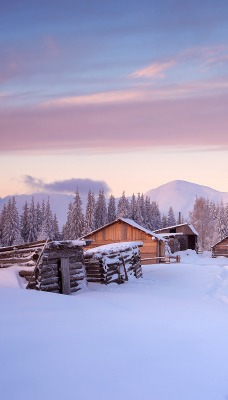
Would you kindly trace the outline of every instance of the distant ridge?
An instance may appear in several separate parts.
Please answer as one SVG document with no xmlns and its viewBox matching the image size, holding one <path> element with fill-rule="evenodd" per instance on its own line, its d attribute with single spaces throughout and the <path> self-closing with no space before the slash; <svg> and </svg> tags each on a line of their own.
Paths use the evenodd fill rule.
<svg viewBox="0 0 228 400">
<path fill-rule="evenodd" d="M 175 213 L 181 212 L 184 217 L 188 219 L 189 212 L 192 208 L 195 201 L 196 197 L 203 197 L 216 202 L 220 202 L 222 200 L 226 203 L 228 200 L 228 192 L 220 192 L 216 190 L 206 186 L 197 184 L 182 180 L 174 180 L 149 191 L 145 193 L 145 196 L 149 196 L 150 199 L 159 203 L 159 207 L 161 212 L 167 212 L 170 206 L 172 206 Z"/>
<path fill-rule="evenodd" d="M 222 199 L 226 204 L 228 201 L 228 192 L 220 192 L 209 187 L 181 180 L 175 180 L 150 190 L 143 195 L 149 196 L 151 200 L 158 202 L 161 213 L 167 213 L 170 206 L 172 206 L 177 217 L 179 211 L 188 220 L 189 212 L 193 206 L 196 197 L 204 197 L 216 202 L 220 202 Z M 60 228 L 66 221 L 69 202 L 73 200 L 73 195 L 46 193 L 36 193 L 29 195 L 24 194 L 20 195 L 14 195 L 16 200 L 19 213 L 20 213 L 26 200 L 29 204 L 33 195 L 36 203 L 38 201 L 41 203 L 44 198 L 45 203 L 49 197 L 52 210 L 58 217 Z M 5 203 L 7 203 L 10 196 L 4 198 L 0 198 L 0 211 Z M 87 195 L 81 196 L 84 209 L 86 204 Z"/>
</svg>

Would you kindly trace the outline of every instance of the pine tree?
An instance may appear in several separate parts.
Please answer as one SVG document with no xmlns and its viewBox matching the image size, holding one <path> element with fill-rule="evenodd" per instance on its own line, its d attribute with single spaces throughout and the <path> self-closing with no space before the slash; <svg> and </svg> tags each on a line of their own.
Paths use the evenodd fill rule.
<svg viewBox="0 0 228 400">
<path fill-rule="evenodd" d="M 125 192 L 123 192 L 121 197 L 120 198 L 118 202 L 117 211 L 117 218 L 129 218 L 130 216 L 130 209 L 129 202 L 125 195 Z"/>
<path fill-rule="evenodd" d="M 3 247 L 4 246 L 3 241 L 3 234 L 4 226 L 6 225 L 7 211 L 7 206 L 8 205 L 4 204 L 2 211 L 0 215 L 0 243 Z"/>
<path fill-rule="evenodd" d="M 37 227 L 37 219 L 36 210 L 35 206 L 34 197 L 32 197 L 30 205 L 28 212 L 29 227 L 28 238 L 28 242 L 32 242 L 36 241 L 38 236 Z"/>
<path fill-rule="evenodd" d="M 62 234 L 64 240 L 71 240 L 71 234 L 70 230 L 71 226 L 72 212 L 72 208 L 73 206 L 71 202 L 70 202 L 68 206 L 67 220 L 65 224 L 63 225 Z"/>
<path fill-rule="evenodd" d="M 23 207 L 22 216 L 21 214 L 20 223 L 21 235 L 24 242 L 24 243 L 28 243 L 29 239 L 29 209 L 27 201 L 26 201 Z"/>
<path fill-rule="evenodd" d="M 38 237 L 39 240 L 53 240 L 54 235 L 53 228 L 53 215 L 51 210 L 49 198 L 46 205 L 43 219 L 42 224 L 41 230 Z"/>
<path fill-rule="evenodd" d="M 23 240 L 20 233 L 20 222 L 18 212 L 16 205 L 16 201 L 14 197 L 12 199 L 10 198 L 7 205 L 6 209 L 6 213 L 4 217 L 4 223 L 2 231 L 2 242 L 3 246 L 9 246 L 18 245 L 23 243 Z"/>
<path fill-rule="evenodd" d="M 161 219 L 162 226 L 160 227 L 164 228 L 168 227 L 167 218 L 167 217 L 164 213 L 162 216 L 162 221 Z"/>
<path fill-rule="evenodd" d="M 109 199 L 108 208 L 108 223 L 110 223 L 116 220 L 116 201 L 114 196 L 112 194 Z"/>
<path fill-rule="evenodd" d="M 137 197 L 136 204 L 136 212 L 135 219 L 134 219 L 136 223 L 137 223 L 141 226 L 143 226 L 143 217 L 141 211 L 141 196 L 139 192 Z"/>
<path fill-rule="evenodd" d="M 106 204 L 106 200 L 105 195 L 103 190 L 101 189 L 99 192 L 97 202 L 96 200 L 95 209 L 95 229 L 97 229 L 107 224 L 108 222 L 107 208 Z"/>
<path fill-rule="evenodd" d="M 70 226 L 69 231 L 70 235 L 70 239 L 73 240 L 80 238 L 83 234 L 84 226 L 84 218 L 82 210 L 82 203 L 80 195 L 78 190 L 77 189 L 72 205 L 70 219 Z"/>
<path fill-rule="evenodd" d="M 151 220 L 152 229 L 153 231 L 161 228 L 162 225 L 161 220 L 161 216 L 158 204 L 154 201 L 152 201 L 151 204 L 151 210 L 152 222 Z"/>
<path fill-rule="evenodd" d="M 59 230 L 59 226 L 57 216 L 58 215 L 54 214 L 53 219 L 53 240 L 60 240 L 61 236 Z"/>
<path fill-rule="evenodd" d="M 214 207 L 212 207 L 212 203 L 209 202 L 209 200 L 202 197 L 197 197 L 193 206 L 193 210 L 189 213 L 191 223 L 195 228 L 199 235 L 198 242 L 199 250 L 210 250 L 213 243 L 212 242 L 214 236 L 214 232 L 215 226 L 213 218 Z"/>
<path fill-rule="evenodd" d="M 94 194 L 90 189 L 87 196 L 87 201 L 85 217 L 84 234 L 87 234 L 91 232 L 95 229 L 95 199 Z"/>
<path fill-rule="evenodd" d="M 176 224 L 176 219 L 174 215 L 174 212 L 172 207 L 171 205 L 168 211 L 168 213 L 167 222 L 168 226 L 175 226 Z"/>
<path fill-rule="evenodd" d="M 130 218 L 135 221 L 136 221 L 137 215 L 137 203 L 135 194 L 133 192 L 132 198 L 131 196 L 130 207 Z"/>
<path fill-rule="evenodd" d="M 42 205 L 42 209 L 39 202 L 37 202 L 36 209 L 36 225 L 37 237 L 38 237 L 41 231 L 42 227 L 42 222 L 44 218 L 45 210 L 45 206 L 44 204 L 44 209 Z"/>
</svg>

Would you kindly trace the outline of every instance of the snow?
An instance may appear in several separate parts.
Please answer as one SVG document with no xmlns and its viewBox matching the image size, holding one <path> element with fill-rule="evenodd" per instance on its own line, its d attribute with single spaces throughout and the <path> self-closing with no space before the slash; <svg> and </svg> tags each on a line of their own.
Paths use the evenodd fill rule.
<svg viewBox="0 0 228 400">
<path fill-rule="evenodd" d="M 133 242 L 122 242 L 109 244 L 96 247 L 93 248 L 85 251 L 85 255 L 91 256 L 96 254 L 100 255 L 109 255 L 113 253 L 125 251 L 130 248 L 132 249 L 135 248 L 143 246 L 143 242 L 139 241 L 135 241 Z"/>
<path fill-rule="evenodd" d="M 210 252 L 198 255 L 193 251 L 180 252 L 181 264 L 157 264 L 143 267 L 143 279 L 132 280 L 122 285 L 113 284 L 107 285 L 89 284 L 87 289 L 72 296 L 66 296 L 29 290 L 23 290 L 16 273 L 20 268 L 15 266 L 7 269 L 0 269 L 0 346 L 1 372 L 0 376 L 1 398 L 9 400 L 60 400 L 65 399 L 98 400 L 226 400 L 228 396 L 228 348 L 227 344 L 228 330 L 228 258 L 211 258 Z"/>
</svg>

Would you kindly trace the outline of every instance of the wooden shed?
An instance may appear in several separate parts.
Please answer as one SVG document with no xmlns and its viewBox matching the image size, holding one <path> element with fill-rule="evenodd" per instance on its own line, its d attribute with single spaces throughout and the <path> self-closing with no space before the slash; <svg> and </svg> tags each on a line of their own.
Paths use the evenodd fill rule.
<svg viewBox="0 0 228 400">
<path fill-rule="evenodd" d="M 228 235 L 227 237 L 223 239 L 219 242 L 215 244 L 212 248 L 212 257 L 216 257 L 221 256 L 228 257 Z"/>
<path fill-rule="evenodd" d="M 172 252 L 187 250 L 188 249 L 197 250 L 197 244 L 198 234 L 194 227 L 190 224 L 189 223 L 185 223 L 160 229 L 155 231 L 157 234 L 161 235 L 168 240 L 169 246 Z"/>
<path fill-rule="evenodd" d="M 83 239 L 88 240 L 93 240 L 93 241 L 88 248 L 91 248 L 119 242 L 128 242 L 139 241 L 143 242 L 143 246 L 140 250 L 141 254 L 141 258 L 154 258 L 149 263 L 157 263 L 157 257 L 165 257 L 167 248 L 166 245 L 167 241 L 159 235 L 141 226 L 132 220 L 124 218 L 118 218 L 118 219 L 88 234 L 83 237 Z"/>
<path fill-rule="evenodd" d="M 75 240 L 70 241 L 60 241 L 46 242 L 41 253 L 39 255 L 35 269 L 32 272 L 26 289 L 33 289 L 50 292 L 65 294 L 70 294 L 79 290 L 87 285 L 85 267 L 83 246 L 87 245 L 85 241 Z M 20 276 L 26 277 L 25 271 L 21 271 Z"/>
</svg>

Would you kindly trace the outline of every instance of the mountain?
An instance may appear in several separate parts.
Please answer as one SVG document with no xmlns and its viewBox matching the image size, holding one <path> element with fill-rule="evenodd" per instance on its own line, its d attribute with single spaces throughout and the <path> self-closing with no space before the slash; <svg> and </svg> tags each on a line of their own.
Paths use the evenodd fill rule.
<svg viewBox="0 0 228 400">
<path fill-rule="evenodd" d="M 228 201 L 228 193 L 220 192 L 209 187 L 180 180 L 175 180 L 153 189 L 144 194 L 145 196 L 149 196 L 151 200 L 158 202 L 161 213 L 167 213 L 170 206 L 172 206 L 177 217 L 180 211 L 183 217 L 188 218 L 189 212 L 192 208 L 196 197 L 204 197 L 219 203 L 222 199 L 226 204 Z M 31 197 L 34 196 L 35 202 L 40 202 L 41 205 L 43 198 L 46 203 L 49 196 L 52 211 L 58 215 L 59 225 L 61 228 L 66 221 L 67 216 L 68 206 L 73 197 L 73 195 L 61 194 L 36 193 L 32 195 L 16 195 L 14 196 L 16 200 L 19 213 L 20 213 L 26 200 L 29 204 L 31 201 Z M 0 198 L 0 211 L 5 203 L 7 203 L 9 198 L 13 196 L 8 196 L 4 198 Z M 81 198 L 84 210 L 85 210 L 87 195 L 82 195 Z"/>
<path fill-rule="evenodd" d="M 177 217 L 179 211 L 186 218 L 188 218 L 189 212 L 192 208 L 195 201 L 196 197 L 203 197 L 216 202 L 224 201 L 224 203 L 228 202 L 228 192 L 220 192 L 216 190 L 209 187 L 185 181 L 181 180 L 176 180 L 160 186 L 145 193 L 145 196 L 149 196 L 152 201 L 158 202 L 161 213 L 166 213 L 171 205 Z"/>
</svg>

